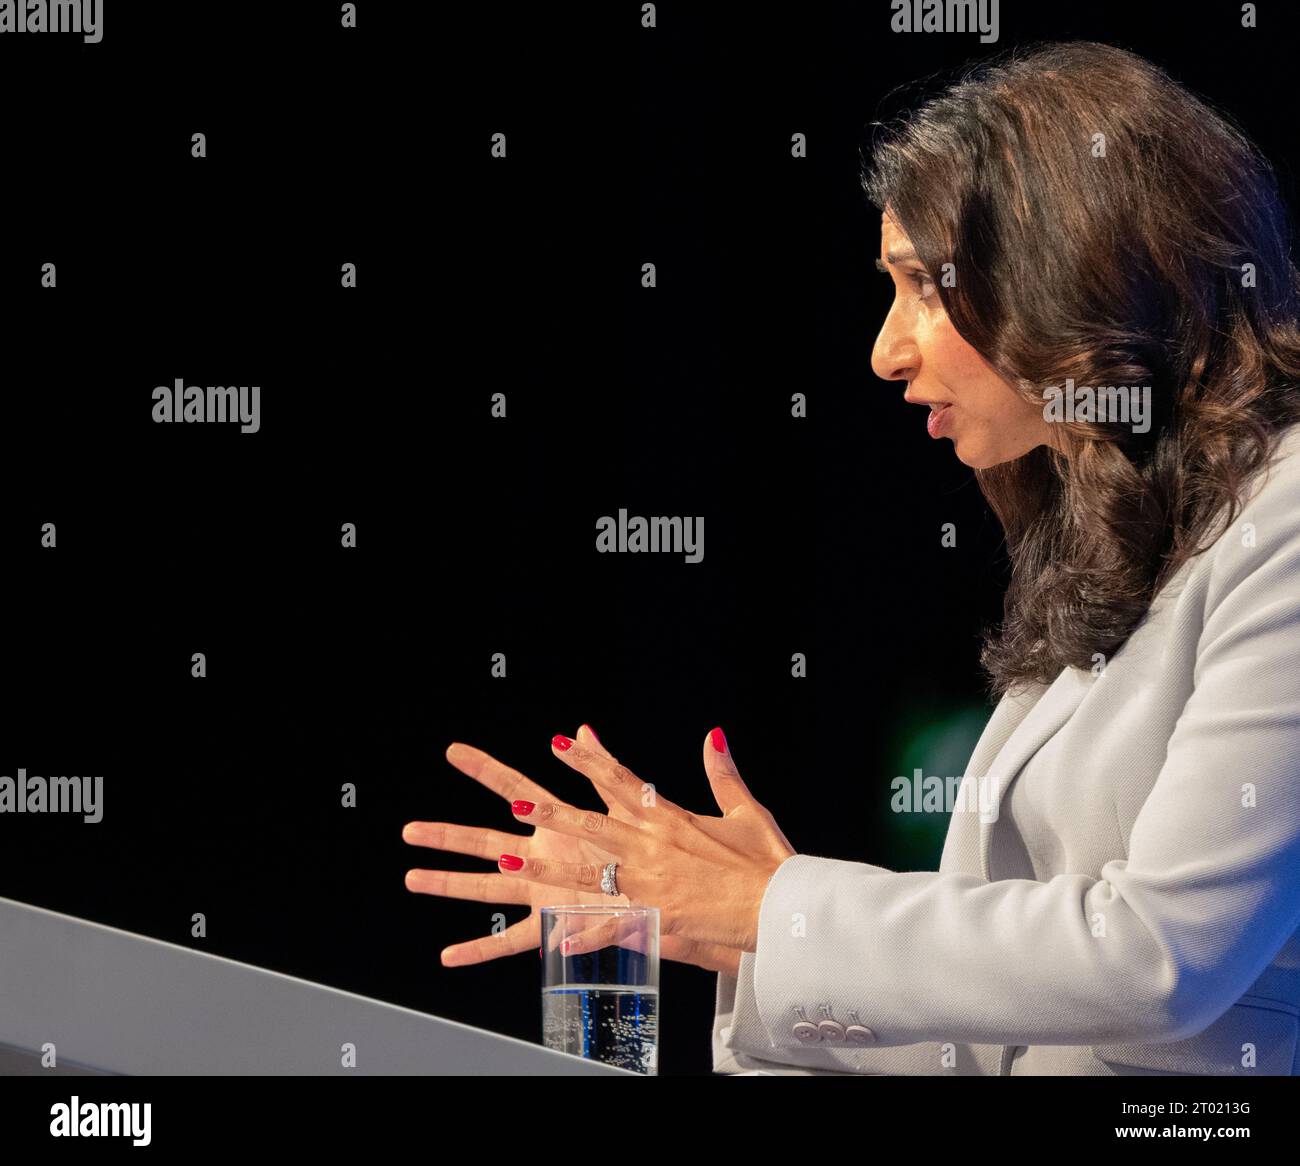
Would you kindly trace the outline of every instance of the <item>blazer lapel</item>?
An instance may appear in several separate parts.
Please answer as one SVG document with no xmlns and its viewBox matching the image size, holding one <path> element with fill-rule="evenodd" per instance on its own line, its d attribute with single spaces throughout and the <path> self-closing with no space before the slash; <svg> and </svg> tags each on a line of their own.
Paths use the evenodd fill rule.
<svg viewBox="0 0 1300 1166">
<path fill-rule="evenodd" d="M 979 764 L 984 764 L 978 747 L 971 764 L 979 783 L 979 856 L 982 875 L 987 880 L 991 880 L 990 855 L 993 831 L 1008 790 L 1029 760 L 1068 720 L 1093 684 L 1094 678 L 1088 671 L 1066 667 L 1050 686 L 1037 685 L 1015 700 L 1016 706 L 1022 709 L 1027 703 L 1034 702 L 992 758 L 985 773 L 979 773 Z"/>
</svg>

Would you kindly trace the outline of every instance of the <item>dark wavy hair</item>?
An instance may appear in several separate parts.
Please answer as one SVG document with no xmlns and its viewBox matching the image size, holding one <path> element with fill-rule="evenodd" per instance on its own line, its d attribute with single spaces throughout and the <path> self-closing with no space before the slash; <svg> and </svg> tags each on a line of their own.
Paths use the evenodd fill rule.
<svg viewBox="0 0 1300 1166">
<path fill-rule="evenodd" d="M 976 480 L 1004 530 L 1012 570 L 1000 629 L 986 629 L 981 661 L 997 697 L 1022 682 L 1050 683 L 1065 667 L 1090 668 L 1096 652 L 1109 659 L 1124 644 L 1168 578 L 1233 524 L 1249 479 L 1264 466 L 1285 429 L 1300 419 L 1300 274 L 1291 259 L 1288 223 L 1270 165 L 1239 128 L 1143 58 L 1103 43 L 1037 44 L 981 63 L 912 113 L 890 124 L 880 122 L 861 180 L 871 202 L 898 222 L 930 273 L 954 263 L 955 286 L 935 288 L 954 327 L 1025 399 L 1042 405 L 1046 385 L 1151 385 L 1151 426 L 1143 434 L 1120 422 L 1060 421 L 1059 449 L 1045 444 L 1010 462 L 976 471 Z M 1253 264 L 1254 287 L 1242 274 Z"/>
</svg>

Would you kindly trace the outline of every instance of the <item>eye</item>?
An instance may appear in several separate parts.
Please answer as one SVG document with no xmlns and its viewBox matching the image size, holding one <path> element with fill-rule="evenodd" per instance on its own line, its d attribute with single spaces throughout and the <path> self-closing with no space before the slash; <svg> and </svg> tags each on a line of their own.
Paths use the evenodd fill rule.
<svg viewBox="0 0 1300 1166">
<path fill-rule="evenodd" d="M 917 289 L 919 299 L 928 299 L 932 297 L 935 291 L 935 284 L 928 275 L 922 272 L 910 271 L 905 273 L 906 277 Z"/>
</svg>

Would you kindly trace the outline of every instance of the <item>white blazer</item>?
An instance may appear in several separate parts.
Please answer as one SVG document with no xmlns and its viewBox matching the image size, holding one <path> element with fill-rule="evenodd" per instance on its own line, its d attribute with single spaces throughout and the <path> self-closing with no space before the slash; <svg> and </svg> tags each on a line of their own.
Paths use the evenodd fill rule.
<svg viewBox="0 0 1300 1166">
<path fill-rule="evenodd" d="M 1006 1075 L 1033 1074 L 1300 1074 L 1300 475 L 1300 425 L 1284 434 L 1269 471 L 1257 474 L 1235 523 L 1164 586 L 1132 636 L 1098 673 L 1067 667 L 1053 683 L 1003 698 L 993 711 L 967 766 L 937 872 L 896 872 L 868 864 L 796 853 L 774 873 L 762 901 L 756 952 L 743 954 L 738 976 L 718 975 L 713 1065 L 717 1072 Z"/>
</svg>

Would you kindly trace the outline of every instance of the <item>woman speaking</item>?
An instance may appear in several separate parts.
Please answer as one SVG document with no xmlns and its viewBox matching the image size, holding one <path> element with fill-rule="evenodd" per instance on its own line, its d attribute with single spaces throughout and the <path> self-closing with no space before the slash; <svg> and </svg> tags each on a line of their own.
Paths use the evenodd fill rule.
<svg viewBox="0 0 1300 1166">
<path fill-rule="evenodd" d="M 713 1067 L 720 1072 L 935 1074 L 1300 1074 L 1300 275 L 1290 259 L 1287 221 L 1268 165 L 1235 127 L 1148 62 L 1115 47 L 1085 42 L 1042 46 L 987 64 L 878 136 L 863 182 L 882 219 L 879 261 L 895 292 L 871 359 L 875 373 L 928 411 L 927 428 L 970 467 L 1004 531 L 1012 569 L 1002 622 L 981 656 L 997 702 L 958 788 L 938 872 L 908 872 L 798 853 L 747 788 L 718 729 L 701 744 L 719 815 L 696 815 L 656 795 L 585 727 L 552 743 L 555 756 L 589 778 L 609 812 L 580 811 L 475 747 L 453 744 L 451 764 L 508 799 L 516 821 L 537 826 L 531 837 L 443 823 L 408 823 L 408 843 L 498 860 L 497 874 L 410 871 L 411 891 L 533 906 L 528 918 L 503 932 L 445 949 L 445 964 L 469 964 L 538 947 L 541 904 L 619 900 L 660 908 L 662 955 L 718 971 Z"/>
</svg>

